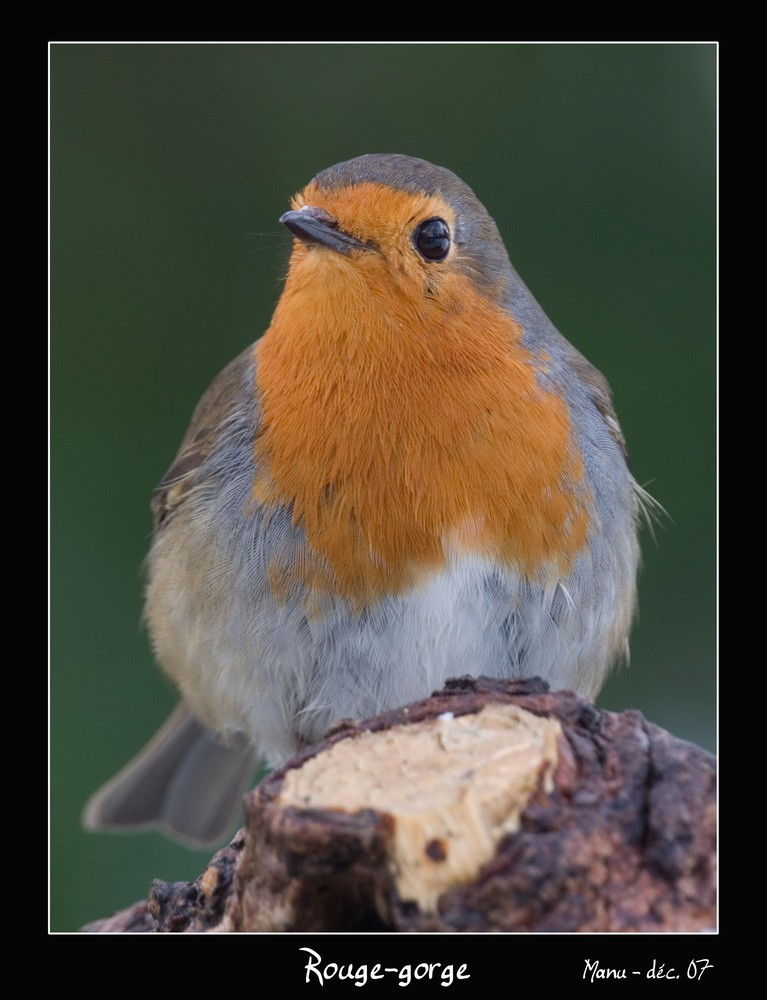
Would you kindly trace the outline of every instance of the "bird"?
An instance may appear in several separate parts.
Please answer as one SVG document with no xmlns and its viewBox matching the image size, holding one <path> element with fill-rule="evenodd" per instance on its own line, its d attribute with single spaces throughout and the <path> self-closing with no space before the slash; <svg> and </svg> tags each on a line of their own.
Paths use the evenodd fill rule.
<svg viewBox="0 0 767 1000">
<path fill-rule="evenodd" d="M 213 843 L 225 834 L 259 760 L 278 767 L 341 719 L 363 719 L 428 696 L 455 675 L 542 679 L 594 700 L 613 666 L 627 655 L 640 560 L 638 530 L 647 497 L 629 470 L 626 446 L 606 379 L 554 326 L 511 264 L 496 223 L 468 185 L 450 170 L 405 154 L 364 154 L 319 172 L 280 218 L 293 240 L 283 289 L 267 331 L 219 374 L 200 401 L 175 459 L 154 495 L 145 614 L 156 658 L 181 691 L 181 703 L 149 745 L 89 801 L 83 818 L 88 829 L 158 829 L 188 844 Z"/>
</svg>

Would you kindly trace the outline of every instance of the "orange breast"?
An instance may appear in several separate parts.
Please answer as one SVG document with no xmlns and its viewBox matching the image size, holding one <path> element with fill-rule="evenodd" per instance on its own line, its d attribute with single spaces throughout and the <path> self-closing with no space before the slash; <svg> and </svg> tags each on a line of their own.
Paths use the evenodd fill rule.
<svg viewBox="0 0 767 1000">
<path fill-rule="evenodd" d="M 354 259 L 323 250 L 298 247 L 270 329 L 256 347 L 262 423 L 254 454 L 260 473 L 253 489 L 257 502 L 291 504 L 294 523 L 303 527 L 310 550 L 304 567 L 271 567 L 279 592 L 297 571 L 314 590 L 343 594 L 360 607 L 413 586 L 457 551 L 489 556 L 532 576 L 563 572 L 586 540 L 589 522 L 582 458 L 574 444 L 565 403 L 538 385 L 535 361 L 522 346 L 519 326 L 475 289 L 469 278 L 455 271 L 436 298 L 413 296 L 411 286 L 398 284 L 380 258 L 371 253 Z"/>
</svg>

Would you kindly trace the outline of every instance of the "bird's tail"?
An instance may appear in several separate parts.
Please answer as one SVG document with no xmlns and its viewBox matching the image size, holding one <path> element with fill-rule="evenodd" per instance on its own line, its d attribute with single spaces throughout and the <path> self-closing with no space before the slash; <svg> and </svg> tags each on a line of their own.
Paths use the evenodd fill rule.
<svg viewBox="0 0 767 1000">
<path fill-rule="evenodd" d="M 83 816 L 84 827 L 93 830 L 122 830 L 159 829 L 174 839 L 195 846 L 210 844 L 221 839 L 233 825 L 242 796 L 254 772 L 257 757 L 242 736 L 237 736 L 225 744 L 201 724 L 182 702 L 147 746 L 112 779 L 95 793 L 87 803 Z"/>
</svg>

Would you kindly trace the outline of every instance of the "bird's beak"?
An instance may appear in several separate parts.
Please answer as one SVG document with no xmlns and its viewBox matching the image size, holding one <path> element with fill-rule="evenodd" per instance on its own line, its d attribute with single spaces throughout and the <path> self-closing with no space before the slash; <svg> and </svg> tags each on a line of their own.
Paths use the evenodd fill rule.
<svg viewBox="0 0 767 1000">
<path fill-rule="evenodd" d="M 332 215 L 319 207 L 305 206 L 297 210 L 288 211 L 280 217 L 279 221 L 287 226 L 296 238 L 306 245 L 314 244 L 323 246 L 336 252 L 348 254 L 354 250 L 372 250 L 372 247 L 341 230 L 337 221 Z"/>
</svg>

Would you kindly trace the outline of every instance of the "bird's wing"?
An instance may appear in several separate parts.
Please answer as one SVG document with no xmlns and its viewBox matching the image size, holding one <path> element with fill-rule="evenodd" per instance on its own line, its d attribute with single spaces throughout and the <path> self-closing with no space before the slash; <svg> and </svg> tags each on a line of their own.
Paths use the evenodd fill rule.
<svg viewBox="0 0 767 1000">
<path fill-rule="evenodd" d="M 569 363 L 582 383 L 587 389 L 590 399 L 604 420 L 610 435 L 617 443 L 625 460 L 628 464 L 628 454 L 626 442 L 618 420 L 613 402 L 611 389 L 607 380 L 601 372 L 596 368 L 574 347 L 562 337 L 562 343 Z"/>
<path fill-rule="evenodd" d="M 190 425 L 173 462 L 156 489 L 152 501 L 155 531 L 164 527 L 191 487 L 195 485 L 197 473 L 207 457 L 214 449 L 218 439 L 238 416 L 243 404 L 242 385 L 252 377 L 254 367 L 252 345 L 234 359 L 214 380 L 196 407 Z"/>
</svg>

